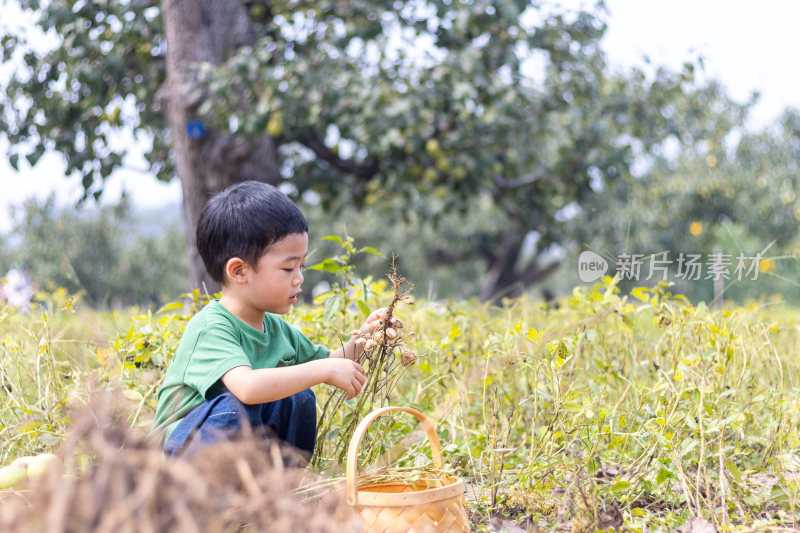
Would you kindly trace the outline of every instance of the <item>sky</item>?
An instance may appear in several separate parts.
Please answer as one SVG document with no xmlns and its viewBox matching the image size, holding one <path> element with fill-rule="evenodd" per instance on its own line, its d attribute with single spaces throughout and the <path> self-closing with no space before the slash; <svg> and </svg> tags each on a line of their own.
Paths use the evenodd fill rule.
<svg viewBox="0 0 800 533">
<path fill-rule="evenodd" d="M 643 56 L 648 56 L 653 64 L 678 69 L 687 60 L 703 56 L 707 76 L 721 80 L 735 100 L 746 101 L 752 92 L 758 91 L 761 96 L 752 113 L 748 127 L 758 130 L 776 119 L 787 106 L 800 107 L 800 71 L 791 65 L 797 65 L 796 53 L 800 50 L 800 34 L 795 27 L 800 17 L 800 2 L 784 0 L 655 0 L 605 0 L 609 15 L 604 47 L 612 67 L 621 69 L 643 64 Z M 79 178 L 65 178 L 59 156 L 48 154 L 33 169 L 21 167 L 20 172 L 14 172 L 0 155 L 0 174 L 2 181 L 0 196 L 0 233 L 7 233 L 13 226 L 8 206 L 20 205 L 30 197 L 43 199 L 53 192 L 61 205 L 71 205 L 83 194 Z M 115 203 L 124 189 L 135 206 L 157 207 L 180 202 L 181 191 L 178 179 L 166 184 L 137 171 L 120 170 L 109 179 L 104 195 L 106 202 Z M 130 156 L 125 164 L 132 168 L 144 168 L 145 164 L 140 151 Z M 560 0 L 566 8 L 595 5 L 582 0 Z M 4 8 L 4 22 L 8 23 L 11 12 Z M 6 146 L 0 141 L 0 154 L 4 154 Z"/>
</svg>

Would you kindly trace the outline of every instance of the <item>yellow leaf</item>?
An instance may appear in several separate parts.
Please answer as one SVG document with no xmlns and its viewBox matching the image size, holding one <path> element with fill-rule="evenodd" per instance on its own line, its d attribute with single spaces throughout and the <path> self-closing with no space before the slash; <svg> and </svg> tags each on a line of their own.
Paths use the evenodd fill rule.
<svg viewBox="0 0 800 533">
<path fill-rule="evenodd" d="M 158 310 L 157 313 L 160 313 L 172 310 L 181 309 L 185 308 L 183 302 L 173 302 L 168 304 L 167 304 Z"/>
<path fill-rule="evenodd" d="M 540 337 L 539 333 L 536 329 L 532 328 L 528 329 L 527 336 L 531 341 L 539 343 Z"/>
<path fill-rule="evenodd" d="M 648 293 L 650 288 L 644 287 L 637 287 L 630 291 L 632 295 L 643 302 L 646 303 L 649 301 L 650 297 Z"/>
<path fill-rule="evenodd" d="M 674 375 L 674 380 L 678 382 L 682 382 L 683 380 L 683 375 L 680 369 L 676 367 Z"/>
<path fill-rule="evenodd" d="M 18 346 L 17 342 L 8 334 L 7 333 L 3 339 L 3 344 L 12 348 L 17 348 Z"/>
<path fill-rule="evenodd" d="M 800 445 L 800 439 L 798 436 L 797 432 L 794 430 L 789 433 L 787 440 L 790 447 L 795 448 L 799 447 Z"/>
<path fill-rule="evenodd" d="M 107 357 L 110 352 L 111 351 L 107 349 L 102 347 L 97 347 L 96 351 L 96 355 L 97 359 L 100 364 L 101 365 L 105 365 L 107 358 Z"/>
</svg>

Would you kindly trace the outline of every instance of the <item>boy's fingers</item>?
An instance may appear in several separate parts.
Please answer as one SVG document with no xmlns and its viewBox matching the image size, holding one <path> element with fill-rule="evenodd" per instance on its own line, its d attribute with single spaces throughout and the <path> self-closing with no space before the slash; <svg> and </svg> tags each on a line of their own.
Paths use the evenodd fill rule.
<svg viewBox="0 0 800 533">
<path fill-rule="evenodd" d="M 384 307 L 379 309 L 372 312 L 367 319 L 368 324 L 369 323 L 375 321 L 380 318 L 384 318 L 387 310 L 388 309 Z"/>
<path fill-rule="evenodd" d="M 369 322 L 369 321 L 363 325 L 361 329 L 362 334 L 363 333 L 374 333 L 375 330 L 379 327 L 380 323 L 379 321 L 375 321 Z"/>
</svg>

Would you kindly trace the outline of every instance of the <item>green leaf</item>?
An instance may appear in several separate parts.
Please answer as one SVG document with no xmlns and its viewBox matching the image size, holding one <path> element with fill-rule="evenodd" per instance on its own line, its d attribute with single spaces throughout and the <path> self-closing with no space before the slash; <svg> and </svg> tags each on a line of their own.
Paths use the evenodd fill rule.
<svg viewBox="0 0 800 533">
<path fill-rule="evenodd" d="M 661 485 L 665 481 L 669 479 L 674 479 L 675 475 L 669 470 L 665 468 L 661 468 L 656 477 L 657 484 Z"/>
<path fill-rule="evenodd" d="M 344 242 L 342 238 L 336 235 L 328 235 L 323 237 L 319 240 L 328 240 L 340 243 L 341 245 Z"/>
<path fill-rule="evenodd" d="M 44 147 L 40 144 L 35 146 L 33 150 L 28 154 L 26 155 L 26 159 L 27 159 L 31 167 L 35 166 L 38 162 L 41 157 L 44 153 Z"/>
<path fill-rule="evenodd" d="M 373 247 L 368 246 L 366 247 L 361 248 L 357 251 L 360 253 L 367 253 L 376 255 L 381 256 L 383 256 L 383 254 Z"/>
<path fill-rule="evenodd" d="M 328 272 L 333 273 L 338 273 L 343 267 L 335 260 L 331 258 L 327 258 L 321 262 L 307 268 L 310 270 L 316 270 Z"/>
<path fill-rule="evenodd" d="M 613 492 L 618 494 L 628 489 L 632 485 L 630 481 L 620 480 L 614 483 L 611 488 Z"/>
<path fill-rule="evenodd" d="M 737 483 L 741 483 L 742 479 L 742 475 L 741 472 L 733 461 L 727 460 L 729 461 L 725 461 L 725 465 L 727 469 L 731 475 Z"/>
<path fill-rule="evenodd" d="M 782 506 L 786 506 L 792 501 L 796 499 L 796 495 L 790 496 L 784 487 L 777 484 L 775 484 L 770 491 L 768 501 L 776 503 Z"/>
<path fill-rule="evenodd" d="M 324 321 L 332 321 L 334 318 L 341 305 L 342 296 L 338 293 L 332 295 L 325 301 L 324 310 Z"/>
</svg>

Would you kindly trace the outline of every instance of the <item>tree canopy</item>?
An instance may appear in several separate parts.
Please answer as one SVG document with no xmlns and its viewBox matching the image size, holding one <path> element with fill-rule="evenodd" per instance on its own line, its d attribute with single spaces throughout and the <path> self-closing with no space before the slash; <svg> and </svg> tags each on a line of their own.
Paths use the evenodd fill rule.
<svg viewBox="0 0 800 533">
<path fill-rule="evenodd" d="M 13 267 L 23 265 L 29 271 L 37 289 L 47 292 L 62 287 L 72 294 L 80 294 L 94 307 L 116 307 L 136 304 L 160 305 L 175 298 L 186 286 L 186 256 L 174 253 L 181 245 L 183 234 L 180 217 L 161 212 L 134 212 L 124 196 L 117 204 L 78 212 L 57 206 L 53 195 L 41 202 L 31 200 L 15 210 L 14 239 L 7 242 L 7 247 L 0 247 L 0 276 Z"/>
<path fill-rule="evenodd" d="M 591 224 L 573 221 L 574 238 L 600 253 L 618 252 L 653 254 L 668 252 L 674 268 L 677 254 L 700 253 L 705 259 L 717 249 L 731 260 L 731 271 L 738 255 L 763 257 L 759 283 L 737 283 L 733 276 L 725 282 L 732 287 L 725 297 L 753 297 L 760 293 L 798 294 L 797 273 L 800 254 L 800 201 L 795 193 L 800 187 L 798 164 L 800 160 L 800 112 L 788 108 L 775 123 L 759 131 L 740 131 L 736 143 L 726 143 L 723 133 L 742 121 L 733 114 L 718 136 L 710 137 L 674 157 L 658 156 L 652 158 L 650 170 L 642 175 L 619 184 L 601 198 L 596 198 L 584 205 L 584 209 L 593 213 Z M 693 293 L 700 299 L 712 299 L 711 282 L 704 282 L 705 287 L 695 287 Z"/>
<path fill-rule="evenodd" d="M 151 172 L 160 179 L 181 178 L 184 190 L 184 209 L 191 237 L 199 209 L 211 193 L 240 179 L 259 179 L 280 185 L 296 197 L 317 201 L 327 209 L 385 205 L 392 217 L 423 207 L 431 224 L 451 213 L 489 212 L 490 222 L 465 238 L 486 263 L 483 298 L 514 293 L 554 269 L 541 255 L 551 245 L 569 239 L 567 219 L 593 198 L 606 194 L 628 177 L 634 160 L 669 141 L 686 147 L 718 135 L 738 109 L 715 84 L 698 84 L 692 62 L 679 72 L 654 67 L 653 72 L 612 72 L 600 47 L 605 27 L 602 10 L 561 13 L 537 2 L 472 0 L 394 1 L 281 1 L 111 0 L 107 2 L 19 0 L 21 7 L 36 13 L 40 28 L 58 43 L 45 51 L 8 29 L 1 39 L 3 60 L 19 56 L 24 62 L 0 97 L 0 125 L 10 141 L 8 159 L 14 167 L 24 155 L 32 166 L 48 150 L 63 154 L 69 173 L 81 175 L 87 194 L 101 194 L 103 180 L 122 164 L 127 147 L 113 143 L 114 132 L 129 129 L 152 140 L 147 157 Z M 203 279 L 195 266 L 193 282 Z"/>
</svg>

